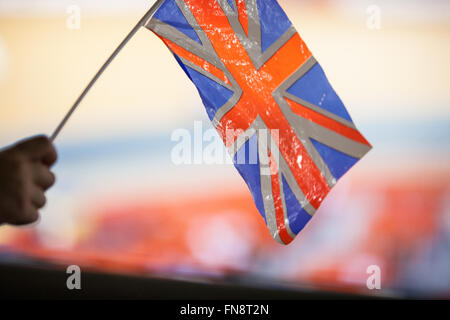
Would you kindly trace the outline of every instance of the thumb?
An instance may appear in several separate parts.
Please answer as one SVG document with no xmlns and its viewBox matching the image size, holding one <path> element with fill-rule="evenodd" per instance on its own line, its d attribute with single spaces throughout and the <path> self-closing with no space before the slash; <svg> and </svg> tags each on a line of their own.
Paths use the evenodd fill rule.
<svg viewBox="0 0 450 320">
<path fill-rule="evenodd" d="M 18 143 L 16 146 L 20 151 L 24 153 L 28 156 L 33 160 L 42 161 L 45 165 L 50 166 L 56 162 L 57 158 L 57 153 L 52 143 L 49 138 L 43 135 L 40 135 L 35 137 L 30 138 Z"/>
</svg>

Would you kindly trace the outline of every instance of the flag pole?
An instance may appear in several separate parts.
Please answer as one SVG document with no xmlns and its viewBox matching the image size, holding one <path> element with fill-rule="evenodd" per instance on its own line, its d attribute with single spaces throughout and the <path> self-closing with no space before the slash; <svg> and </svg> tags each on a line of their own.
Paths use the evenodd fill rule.
<svg viewBox="0 0 450 320">
<path fill-rule="evenodd" d="M 81 94 L 77 99 L 55 130 L 51 136 L 51 141 L 54 141 L 67 122 L 79 105 L 96 82 L 111 63 L 114 59 L 125 46 L 137 32 L 141 27 L 145 25 L 147 21 L 151 18 L 156 11 L 162 4 L 165 0 L 157 0 L 154 4 L 149 10 L 139 21 L 136 25 L 119 45 L 112 54 L 98 71 Z"/>
</svg>

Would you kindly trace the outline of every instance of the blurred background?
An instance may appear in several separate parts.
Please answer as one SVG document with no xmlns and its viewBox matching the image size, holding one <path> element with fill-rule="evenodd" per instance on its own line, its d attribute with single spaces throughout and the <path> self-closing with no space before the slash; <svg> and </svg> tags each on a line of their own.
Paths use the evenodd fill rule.
<svg viewBox="0 0 450 320">
<path fill-rule="evenodd" d="M 48 204 L 38 225 L 25 228 L 0 227 L 0 262 L 17 261 L 24 263 L 39 261 L 65 266 L 75 263 L 86 269 L 117 273 L 204 281 L 218 279 L 241 283 L 257 283 L 270 287 L 304 287 L 368 294 L 450 298 L 450 2 L 415 0 L 279 0 L 281 4 L 319 62 L 361 131 L 375 148 L 340 180 L 309 224 L 290 246 L 281 246 L 273 241 L 257 211 L 246 185 L 232 165 L 207 164 L 175 165 L 170 155 L 177 142 L 172 140 L 174 130 L 185 129 L 192 133 L 193 147 L 210 143 L 202 134 L 212 130 L 197 91 L 160 40 L 148 30 L 142 29 L 117 58 L 92 90 L 56 141 L 60 159 L 54 169 L 58 182 L 48 194 Z M 0 0 L 0 146 L 6 146 L 24 137 L 39 133 L 50 134 L 95 72 L 153 2 L 141 0 Z M 374 265 L 381 269 L 381 290 L 368 290 L 368 267 Z M 200 123 L 202 127 L 200 135 L 193 132 Z"/>
</svg>

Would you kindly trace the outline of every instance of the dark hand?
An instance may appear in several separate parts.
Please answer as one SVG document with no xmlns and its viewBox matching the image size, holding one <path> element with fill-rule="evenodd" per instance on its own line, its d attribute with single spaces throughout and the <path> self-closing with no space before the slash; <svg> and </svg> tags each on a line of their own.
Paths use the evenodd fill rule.
<svg viewBox="0 0 450 320">
<path fill-rule="evenodd" d="M 11 147 L 0 152 L 0 224 L 5 223 L 16 225 L 22 225 L 32 223 L 38 220 L 39 216 L 38 210 L 46 204 L 45 191 L 53 185 L 55 181 L 55 175 L 50 171 L 50 167 L 56 162 L 57 156 L 56 150 L 50 140 L 44 136 L 39 136 L 22 141 Z"/>
</svg>

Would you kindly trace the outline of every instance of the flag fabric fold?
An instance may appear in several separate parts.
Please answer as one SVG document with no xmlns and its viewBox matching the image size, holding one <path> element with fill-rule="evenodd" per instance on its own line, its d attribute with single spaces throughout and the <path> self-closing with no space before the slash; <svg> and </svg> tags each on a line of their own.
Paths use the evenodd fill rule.
<svg viewBox="0 0 450 320">
<path fill-rule="evenodd" d="M 345 107 L 329 83 L 323 71 L 276 0 L 165 0 L 145 26 L 156 34 L 169 48 L 182 68 L 197 88 L 206 109 L 207 114 L 223 140 L 234 162 L 235 166 L 248 185 L 258 210 L 264 219 L 273 238 L 284 244 L 290 243 L 309 221 L 338 179 L 371 149 L 371 145 L 356 128 Z"/>
</svg>

